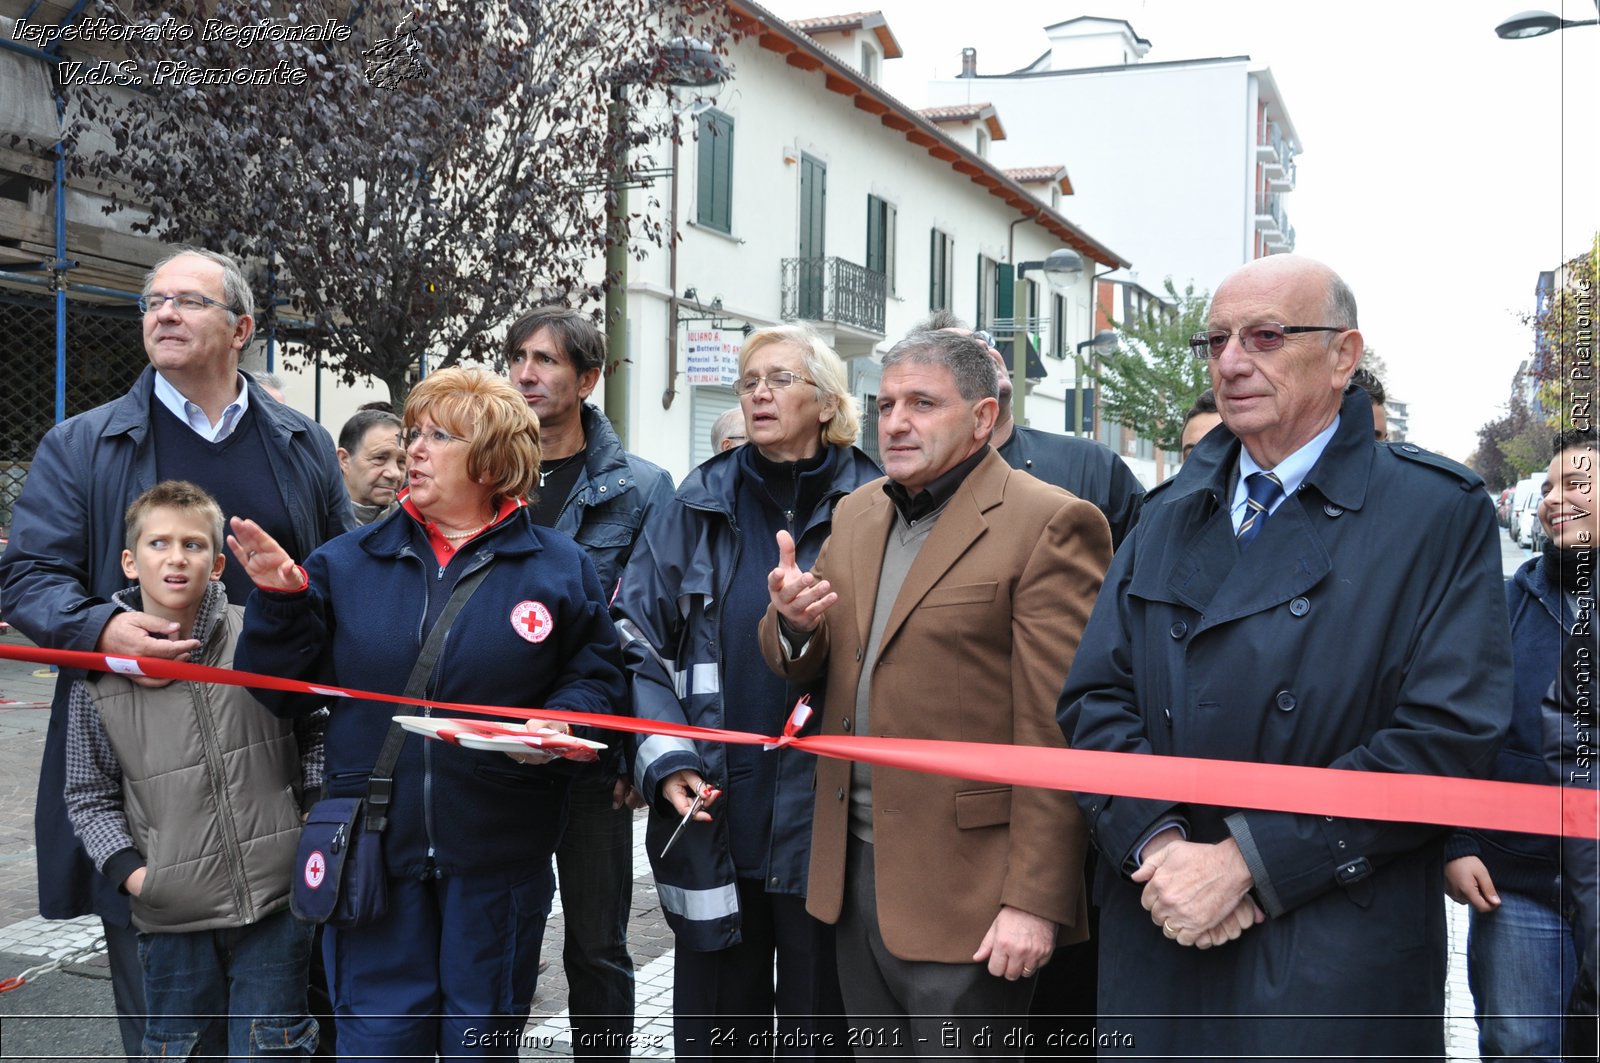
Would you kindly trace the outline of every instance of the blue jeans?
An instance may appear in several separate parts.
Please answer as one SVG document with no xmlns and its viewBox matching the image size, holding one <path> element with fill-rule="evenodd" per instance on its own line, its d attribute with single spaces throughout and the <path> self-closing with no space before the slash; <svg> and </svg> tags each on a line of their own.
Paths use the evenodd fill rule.
<svg viewBox="0 0 1600 1063">
<path fill-rule="evenodd" d="M 568 792 L 568 823 L 555 856 L 565 922 L 563 960 L 569 988 L 568 1002 L 575 1056 L 627 1056 L 634 1017 L 634 965 L 627 946 L 627 929 L 632 897 L 632 810 L 612 808 L 612 778 L 596 767 L 586 765 L 574 778 Z"/>
<path fill-rule="evenodd" d="M 424 879 L 390 876 L 387 881 L 388 907 L 385 916 L 375 924 L 354 928 L 324 927 L 323 946 L 338 1030 L 340 1059 L 517 1058 L 535 987 L 539 952 L 554 885 L 547 854 L 542 864 Z"/>
<path fill-rule="evenodd" d="M 1572 928 L 1557 908 L 1520 894 L 1500 889 L 1501 906 L 1488 914 L 1471 911 L 1468 944 L 1468 976 L 1479 1027 L 1480 1054 L 1485 1063 L 1504 1058 L 1560 1060 L 1564 1010 L 1574 981 L 1577 963 Z"/>
<path fill-rule="evenodd" d="M 312 926 L 298 920 L 286 909 L 249 926 L 179 933 L 139 933 L 139 951 L 149 1016 L 144 1035 L 145 1058 L 171 1060 L 200 1056 L 239 1060 L 309 1056 L 317 1041 L 317 1024 L 307 1013 L 306 992 Z"/>
</svg>

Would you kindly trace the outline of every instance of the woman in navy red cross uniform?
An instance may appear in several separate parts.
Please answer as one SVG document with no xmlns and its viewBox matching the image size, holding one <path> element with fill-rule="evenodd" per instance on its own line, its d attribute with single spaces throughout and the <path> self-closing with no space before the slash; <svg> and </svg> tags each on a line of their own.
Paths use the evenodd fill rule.
<svg viewBox="0 0 1600 1063">
<path fill-rule="evenodd" d="M 400 693 L 456 582 L 486 565 L 495 566 L 452 622 L 426 692 L 440 701 L 611 714 L 627 703 L 617 639 L 595 569 L 571 537 L 533 525 L 527 505 L 540 467 L 539 423 L 515 388 L 478 370 L 447 369 L 432 374 L 410 393 L 404 412 L 409 486 L 400 508 L 381 521 L 332 541 L 298 565 L 249 522 L 235 522 L 236 549 L 255 582 L 236 661 L 241 669 L 378 692 Z M 524 763 L 407 734 L 396 768 L 389 825 L 384 836 L 389 898 L 387 915 L 371 926 L 326 929 L 324 948 L 343 1057 L 464 1056 L 514 1058 L 533 995 L 542 934 L 553 891 L 551 859 L 565 820 L 565 775 L 546 767 L 544 754 L 523 755 Z M 334 698 L 327 732 L 326 785 L 332 796 L 361 796 L 397 705 Z M 326 698 L 259 690 L 267 707 L 286 716 L 315 710 Z"/>
</svg>

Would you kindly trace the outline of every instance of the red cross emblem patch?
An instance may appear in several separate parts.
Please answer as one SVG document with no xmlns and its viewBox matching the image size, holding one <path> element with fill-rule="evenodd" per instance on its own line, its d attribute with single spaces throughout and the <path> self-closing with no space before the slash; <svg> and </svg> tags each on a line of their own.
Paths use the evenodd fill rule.
<svg viewBox="0 0 1600 1063">
<path fill-rule="evenodd" d="M 544 604 L 536 601 L 525 600 L 516 605 L 512 610 L 510 620 L 514 631 L 522 638 L 533 643 L 543 642 L 552 633 L 554 625 L 552 614 Z"/>
<path fill-rule="evenodd" d="M 305 882 L 310 889 L 318 889 L 324 881 L 326 874 L 326 865 L 324 855 L 319 851 L 313 850 L 307 858 L 304 869 Z"/>
</svg>

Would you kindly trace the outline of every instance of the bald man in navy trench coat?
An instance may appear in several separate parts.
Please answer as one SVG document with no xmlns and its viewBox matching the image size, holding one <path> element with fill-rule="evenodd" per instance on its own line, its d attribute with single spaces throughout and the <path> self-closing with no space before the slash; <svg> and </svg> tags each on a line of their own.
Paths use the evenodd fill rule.
<svg viewBox="0 0 1600 1063">
<path fill-rule="evenodd" d="M 1409 773 L 1483 777 L 1509 722 L 1511 661 L 1497 534 L 1488 497 L 1475 473 L 1409 444 L 1374 444 L 1370 403 L 1359 389 L 1337 398 L 1351 361 L 1331 374 L 1337 427 L 1299 489 L 1281 502 L 1245 554 L 1236 543 L 1230 508 L 1242 443 L 1231 433 L 1211 433 L 1176 477 L 1148 493 L 1140 522 L 1114 561 L 1083 638 L 1057 710 L 1074 748 Z M 1446 935 L 1443 906 L 1442 827 L 1249 810 L 1079 793 L 1078 800 L 1102 856 L 1093 895 L 1101 907 L 1100 1028 L 1132 1034 L 1130 1055 L 1186 1058 L 1359 1058 L 1442 1054 Z M 1146 885 L 1131 880 L 1145 844 L 1166 824 L 1180 824 L 1188 840 L 1236 852 L 1248 869 L 1244 914 L 1253 903 L 1265 917 L 1234 939 L 1201 951 L 1173 938 L 1167 899 L 1145 910 Z M 1320 303 L 1313 300 L 1293 315 L 1308 324 Z M 1219 363 L 1242 358 L 1232 338 Z M 1250 324 L 1239 318 L 1215 323 L 1220 330 Z M 1254 356 L 1312 357 L 1282 349 Z M 1249 312 L 1272 313 L 1265 299 Z"/>
</svg>

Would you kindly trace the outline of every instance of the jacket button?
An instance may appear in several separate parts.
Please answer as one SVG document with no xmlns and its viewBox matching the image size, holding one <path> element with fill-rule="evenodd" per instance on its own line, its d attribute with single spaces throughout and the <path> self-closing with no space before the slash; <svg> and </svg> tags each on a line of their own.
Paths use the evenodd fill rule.
<svg viewBox="0 0 1600 1063">
<path fill-rule="evenodd" d="M 843 801 L 845 797 L 845 791 L 841 788 L 837 790 L 836 797 L 839 801 Z"/>
<path fill-rule="evenodd" d="M 1405 452 L 1413 454 L 1420 453 L 1420 448 L 1413 444 L 1406 443 L 1400 448 Z"/>
<path fill-rule="evenodd" d="M 1333 503 L 1326 503 L 1323 507 L 1324 513 L 1329 517 L 1336 518 L 1342 515 L 1344 511 L 1343 507 Z"/>
<path fill-rule="evenodd" d="M 1297 706 L 1297 701 L 1294 695 L 1288 690 L 1282 690 L 1276 696 L 1276 702 L 1277 708 L 1281 711 L 1288 712 L 1293 710 Z"/>
<path fill-rule="evenodd" d="M 862 659 L 862 649 L 858 646 L 855 651 L 855 659 L 858 664 Z"/>
<path fill-rule="evenodd" d="M 616 484 L 620 487 L 626 485 L 627 481 L 625 478 L 619 478 Z"/>
<path fill-rule="evenodd" d="M 607 489 L 606 485 L 601 484 L 598 488 L 599 493 L 606 493 Z"/>
<path fill-rule="evenodd" d="M 1170 634 L 1173 639 L 1181 639 L 1187 634 L 1187 624 L 1183 621 L 1179 620 L 1171 625 L 1170 630 Z"/>
<path fill-rule="evenodd" d="M 1304 617 L 1310 610 L 1310 602 L 1305 596 L 1299 596 L 1292 599 L 1289 604 L 1289 610 L 1294 617 Z"/>
<path fill-rule="evenodd" d="M 774 876 L 769 879 L 769 885 L 776 888 L 779 884 L 779 880 L 777 876 Z"/>
<path fill-rule="evenodd" d="M 849 731 L 852 723 L 848 717 L 843 717 L 841 720 L 841 730 L 845 731 Z"/>
</svg>

